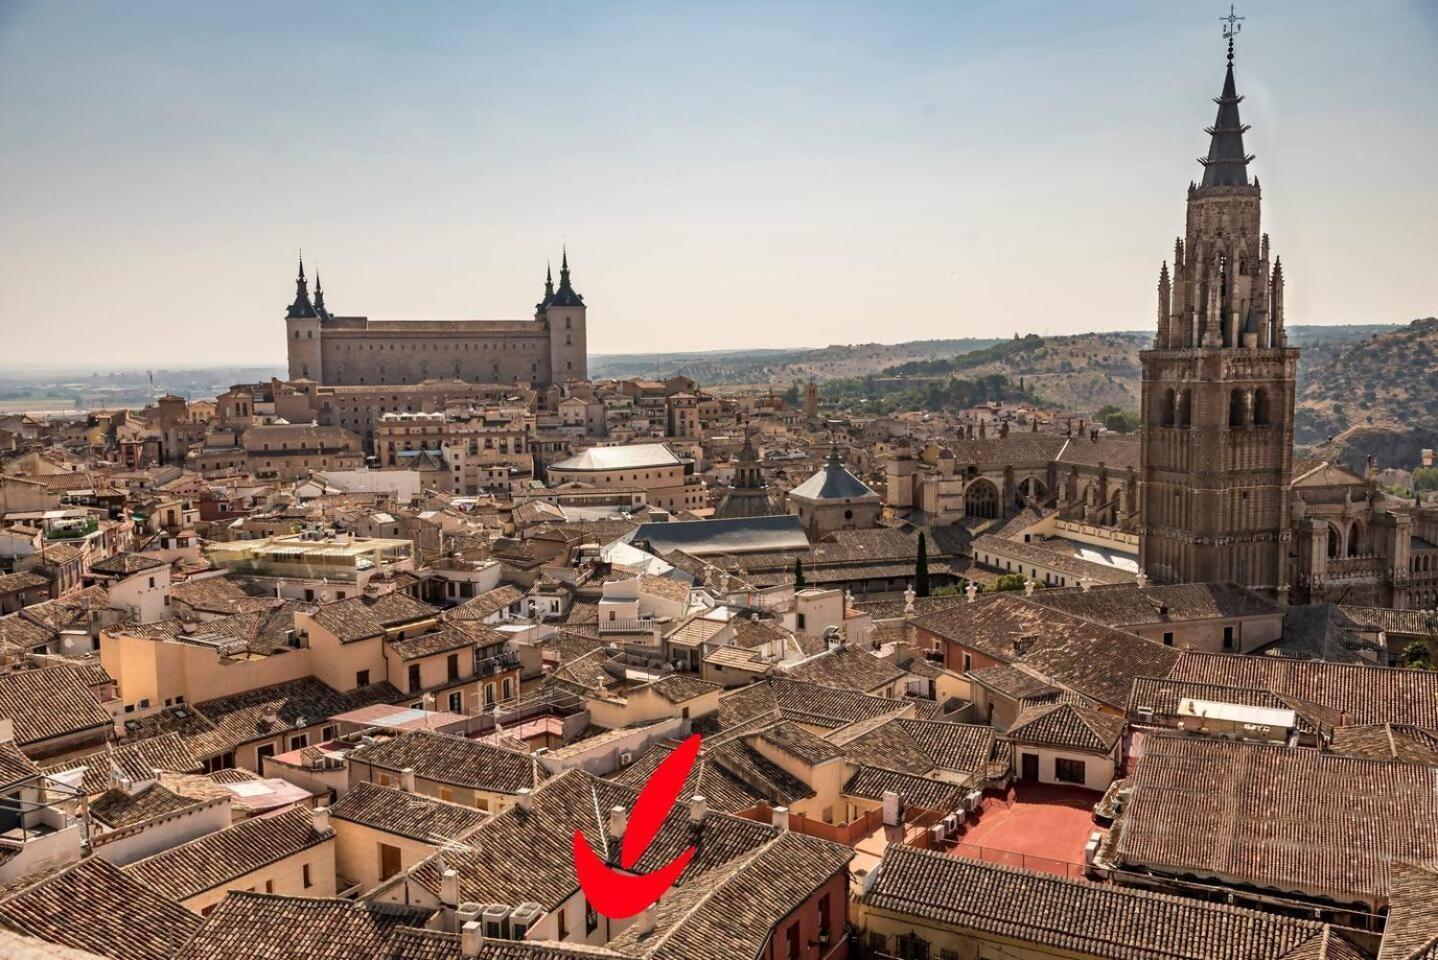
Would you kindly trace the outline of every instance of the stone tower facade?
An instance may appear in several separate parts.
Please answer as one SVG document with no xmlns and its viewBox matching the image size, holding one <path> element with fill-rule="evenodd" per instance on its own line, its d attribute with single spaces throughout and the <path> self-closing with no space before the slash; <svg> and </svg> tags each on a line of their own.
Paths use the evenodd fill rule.
<svg viewBox="0 0 1438 960">
<path fill-rule="evenodd" d="M 1142 410 L 1141 493 L 1144 517 L 1140 567 L 1152 578 L 1168 582 L 1234 581 L 1266 591 L 1286 591 L 1289 562 L 1289 508 L 1296 373 L 1299 350 L 1287 346 L 1284 328 L 1282 267 L 1275 258 L 1270 269 L 1270 242 L 1261 229 L 1259 183 L 1247 173 L 1253 157 L 1245 153 L 1231 42 L 1228 66 L 1208 153 L 1201 182 L 1188 186 L 1186 234 L 1176 241 L 1172 274 L 1166 262 L 1159 274 L 1157 328 L 1153 349 L 1142 352 Z"/>
<path fill-rule="evenodd" d="M 531 320 L 379 321 L 360 316 L 334 316 L 326 309 L 317 274 L 315 295 L 312 301 L 301 263 L 295 298 L 285 314 L 290 380 L 307 379 L 326 386 L 417 384 L 430 380 L 461 380 L 472 383 L 513 384 L 537 388 L 587 378 L 587 306 L 573 287 L 565 251 L 558 288 L 547 274 L 544 295 Z"/>
</svg>

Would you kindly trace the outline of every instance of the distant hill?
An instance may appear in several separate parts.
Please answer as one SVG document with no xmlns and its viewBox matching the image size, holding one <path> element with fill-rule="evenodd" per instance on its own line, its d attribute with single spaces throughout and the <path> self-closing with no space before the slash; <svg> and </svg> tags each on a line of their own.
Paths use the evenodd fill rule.
<svg viewBox="0 0 1438 960">
<path fill-rule="evenodd" d="M 1429 318 L 1367 336 L 1356 336 L 1339 345 L 1323 344 L 1319 358 L 1304 363 L 1296 410 L 1296 442 L 1303 444 L 1320 443 L 1334 437 L 1335 453 L 1350 463 L 1372 453 L 1386 466 L 1411 466 L 1421 448 L 1438 446 L 1438 318 Z"/>
<path fill-rule="evenodd" d="M 788 386 L 797 381 L 830 380 L 866 375 L 900 364 L 943 359 L 1001 343 L 998 339 L 965 338 L 884 344 L 874 343 L 831 346 L 816 348 L 735 350 L 687 353 L 612 355 L 590 355 L 589 374 L 595 379 L 640 377 L 660 379 L 676 375 L 688 376 L 705 385 L 766 384 Z"/>
<path fill-rule="evenodd" d="M 955 358 L 953 375 L 965 378 L 1002 374 L 1053 406 L 1088 412 L 1108 404 L 1135 411 L 1138 407 L 1141 372 L 1138 352 L 1152 343 L 1151 332 L 1118 332 L 1049 337 L 1031 335 Z"/>
</svg>

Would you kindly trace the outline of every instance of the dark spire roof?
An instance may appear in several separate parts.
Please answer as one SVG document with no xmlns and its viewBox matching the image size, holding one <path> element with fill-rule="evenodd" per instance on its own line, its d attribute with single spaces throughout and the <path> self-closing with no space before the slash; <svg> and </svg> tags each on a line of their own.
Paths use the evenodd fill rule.
<svg viewBox="0 0 1438 960">
<path fill-rule="evenodd" d="M 314 297 L 314 307 L 317 313 L 323 316 L 327 314 L 325 306 L 320 274 L 317 269 L 316 273 Z"/>
<path fill-rule="evenodd" d="M 549 300 L 548 305 L 568 307 L 574 307 L 583 306 L 583 298 L 573 290 L 570 280 L 570 272 L 567 260 L 567 248 L 563 251 L 559 288 Z"/>
<path fill-rule="evenodd" d="M 296 292 L 295 299 L 288 309 L 287 318 L 313 318 L 319 316 L 310 300 L 307 281 L 305 277 L 301 252 L 300 256 L 298 274 L 296 281 Z"/>
<path fill-rule="evenodd" d="M 1245 152 L 1242 135 L 1250 128 L 1241 122 L 1238 105 L 1244 98 L 1236 93 L 1231 46 L 1222 94 L 1214 100 L 1219 105 L 1214 125 L 1206 129 L 1211 138 L 1208 155 L 1198 161 L 1205 167 L 1201 186 L 1248 186 L 1247 165 L 1254 157 Z"/>
</svg>

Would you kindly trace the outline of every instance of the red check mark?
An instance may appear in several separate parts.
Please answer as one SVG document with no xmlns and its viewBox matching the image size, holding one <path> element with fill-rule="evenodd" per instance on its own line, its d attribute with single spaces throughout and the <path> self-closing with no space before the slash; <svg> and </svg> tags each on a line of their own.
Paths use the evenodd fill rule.
<svg viewBox="0 0 1438 960">
<path fill-rule="evenodd" d="M 695 848 L 691 845 L 664 866 L 647 873 L 622 873 L 611 868 L 593 852 L 581 829 L 576 829 L 572 838 L 576 872 L 581 890 L 596 911 L 612 919 L 622 919 L 636 915 L 655 903 L 676 882 L 692 858 Z M 620 851 L 619 866 L 628 872 L 643 857 L 678 797 L 700 749 L 701 737 L 695 733 L 689 737 L 658 766 L 640 793 L 629 816 Z"/>
</svg>

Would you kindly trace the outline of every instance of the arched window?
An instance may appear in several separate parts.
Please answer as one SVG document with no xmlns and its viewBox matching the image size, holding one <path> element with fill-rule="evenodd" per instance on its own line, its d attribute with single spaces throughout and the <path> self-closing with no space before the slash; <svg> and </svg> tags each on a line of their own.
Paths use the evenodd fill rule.
<svg viewBox="0 0 1438 960">
<path fill-rule="evenodd" d="M 1361 548 L 1360 539 L 1360 529 L 1356 521 L 1349 525 L 1347 540 L 1347 556 L 1352 557 L 1359 556 Z"/>
<path fill-rule="evenodd" d="M 1253 403 L 1253 422 L 1255 426 L 1265 426 L 1270 424 L 1270 407 L 1269 394 L 1267 388 L 1260 388 L 1254 392 Z"/>
<path fill-rule="evenodd" d="M 1176 427 L 1186 428 L 1191 425 L 1192 408 L 1192 395 L 1190 389 L 1185 388 L 1180 395 L 1175 422 Z"/>
<path fill-rule="evenodd" d="M 965 492 L 965 512 L 968 516 L 995 520 L 998 516 L 999 494 L 993 483 L 987 479 L 981 478 L 969 484 Z"/>
<path fill-rule="evenodd" d="M 1342 557 L 1342 535 L 1338 528 L 1330 525 L 1328 533 L 1327 556 L 1331 559 L 1336 559 Z"/>
<path fill-rule="evenodd" d="M 1161 408 L 1159 412 L 1159 425 L 1163 427 L 1172 427 L 1175 423 L 1175 405 L 1177 400 L 1175 391 L 1171 388 L 1165 391 L 1160 401 Z"/>
<path fill-rule="evenodd" d="M 1229 427 L 1240 427 L 1245 425 L 1245 397 L 1244 392 L 1238 389 L 1231 390 L 1229 409 Z"/>
</svg>

